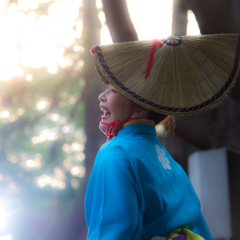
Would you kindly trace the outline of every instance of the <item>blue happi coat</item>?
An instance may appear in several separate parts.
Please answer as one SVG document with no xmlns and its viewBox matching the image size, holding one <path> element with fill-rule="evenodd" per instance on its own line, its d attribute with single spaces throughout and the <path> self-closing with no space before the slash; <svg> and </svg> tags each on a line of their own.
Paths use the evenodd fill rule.
<svg viewBox="0 0 240 240">
<path fill-rule="evenodd" d="M 97 155 L 87 189 L 85 203 L 85 213 L 89 240 L 139 240 L 158 235 L 163 236 L 167 236 L 170 231 L 180 227 L 189 229 L 198 234 L 207 240 L 213 240 L 200 210 L 200 203 L 190 182 L 188 177 L 179 164 L 175 162 L 166 150 L 161 144 L 156 134 L 155 127 L 152 123 L 145 121 L 134 122 L 130 121 L 120 130 L 116 137 L 108 141 L 102 146 Z"/>
</svg>

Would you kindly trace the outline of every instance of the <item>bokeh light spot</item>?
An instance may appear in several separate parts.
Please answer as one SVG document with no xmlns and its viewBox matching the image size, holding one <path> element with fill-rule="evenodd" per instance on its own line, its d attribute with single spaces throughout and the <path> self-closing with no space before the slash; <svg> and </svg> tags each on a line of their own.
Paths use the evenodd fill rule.
<svg viewBox="0 0 240 240">
<path fill-rule="evenodd" d="M 74 166 L 73 168 L 72 166 L 71 173 L 73 176 L 83 177 L 85 174 L 85 167 L 81 166 Z"/>
<path fill-rule="evenodd" d="M 75 178 L 71 179 L 71 184 L 74 189 L 78 189 L 80 186 L 79 180 Z"/>
<path fill-rule="evenodd" d="M 22 115 L 25 113 L 25 109 L 21 108 L 20 107 L 17 111 L 17 114 L 21 116 Z"/>
</svg>

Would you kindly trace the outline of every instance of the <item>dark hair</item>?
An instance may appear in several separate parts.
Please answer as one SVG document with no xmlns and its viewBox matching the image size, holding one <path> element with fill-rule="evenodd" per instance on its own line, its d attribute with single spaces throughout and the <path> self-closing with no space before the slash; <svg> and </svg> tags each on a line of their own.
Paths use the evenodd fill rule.
<svg viewBox="0 0 240 240">
<path fill-rule="evenodd" d="M 151 120 L 154 121 L 155 125 L 157 126 L 157 125 L 161 127 L 162 125 L 164 128 L 164 133 L 159 134 L 157 135 L 161 135 L 161 137 L 166 137 L 169 132 L 174 131 L 175 127 L 175 121 L 174 117 L 170 115 L 166 115 L 159 113 L 156 112 L 151 110 L 148 110 L 147 116 L 147 120 Z M 133 107 L 137 104 L 132 101 L 132 105 Z M 139 105 L 138 105 L 139 108 L 145 109 L 147 109 L 143 107 Z M 157 127 L 156 128 L 157 130 Z"/>
<path fill-rule="evenodd" d="M 147 119 L 150 120 L 154 121 L 155 125 L 159 124 L 161 122 L 166 118 L 169 116 L 165 115 L 164 115 L 160 113 L 159 113 L 149 110 Z"/>
</svg>

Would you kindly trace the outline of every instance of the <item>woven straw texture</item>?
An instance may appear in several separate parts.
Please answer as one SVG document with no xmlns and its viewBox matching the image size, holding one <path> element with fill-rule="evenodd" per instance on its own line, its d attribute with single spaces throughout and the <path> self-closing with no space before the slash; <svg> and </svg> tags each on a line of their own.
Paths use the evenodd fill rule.
<svg viewBox="0 0 240 240">
<path fill-rule="evenodd" d="M 148 109 L 167 115 L 190 115 L 201 112 L 212 106 L 214 104 L 224 98 L 234 85 L 239 73 L 239 61 L 240 41 L 239 35 L 235 34 L 218 34 L 214 35 L 189 36 L 177 37 L 171 36 L 165 39 L 159 40 L 163 46 L 156 45 L 150 72 L 145 81 L 145 76 L 151 50 L 153 44 L 153 40 L 145 41 L 137 41 L 98 46 L 93 47 L 96 68 L 105 84 L 111 83 L 118 91 L 136 103 Z"/>
</svg>

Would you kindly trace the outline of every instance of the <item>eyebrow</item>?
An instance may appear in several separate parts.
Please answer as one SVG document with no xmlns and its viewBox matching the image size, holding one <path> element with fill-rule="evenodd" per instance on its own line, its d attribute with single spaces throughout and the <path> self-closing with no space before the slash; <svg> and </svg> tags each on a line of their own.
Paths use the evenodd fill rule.
<svg viewBox="0 0 240 240">
<path fill-rule="evenodd" d="M 115 88 L 112 86 L 111 89 L 119 93 L 119 91 Z M 110 86 L 106 85 L 106 89 L 109 89 L 109 87 Z"/>
<path fill-rule="evenodd" d="M 112 86 L 112 90 L 117 91 L 115 92 L 120 92 L 118 90 L 113 87 Z"/>
</svg>

